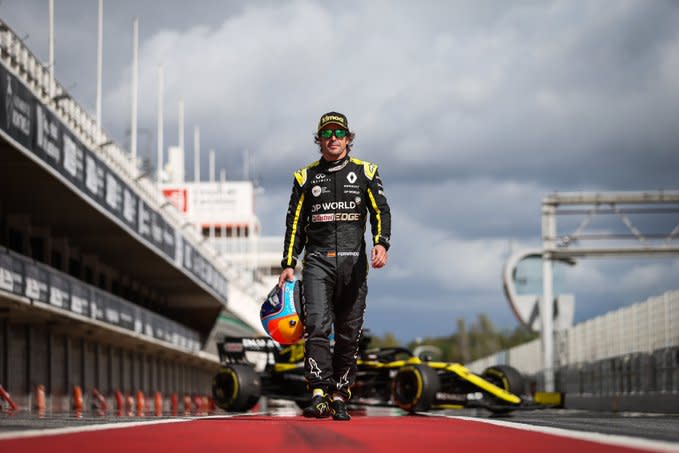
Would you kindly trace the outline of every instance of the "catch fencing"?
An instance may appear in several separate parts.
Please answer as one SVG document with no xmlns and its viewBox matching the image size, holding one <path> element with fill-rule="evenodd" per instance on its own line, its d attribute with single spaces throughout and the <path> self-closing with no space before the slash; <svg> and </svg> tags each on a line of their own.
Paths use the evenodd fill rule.
<svg viewBox="0 0 679 453">
<path fill-rule="evenodd" d="M 557 348 L 557 367 L 555 371 L 557 390 L 573 394 L 590 394 L 601 395 L 630 394 L 650 392 L 679 393 L 679 290 L 674 290 L 578 324 L 565 331 L 556 333 L 555 343 Z M 540 338 L 524 344 L 466 364 L 473 371 L 479 373 L 489 366 L 500 364 L 510 365 L 522 372 L 529 380 L 533 378 L 539 388 L 543 369 L 541 343 Z"/>
</svg>

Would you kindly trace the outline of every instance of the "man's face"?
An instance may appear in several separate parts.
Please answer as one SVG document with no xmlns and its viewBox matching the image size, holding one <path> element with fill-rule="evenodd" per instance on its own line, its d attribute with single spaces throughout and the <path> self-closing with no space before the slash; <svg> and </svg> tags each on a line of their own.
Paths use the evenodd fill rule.
<svg viewBox="0 0 679 453">
<path fill-rule="evenodd" d="M 341 126 L 333 124 L 328 124 L 319 131 L 320 144 L 322 153 L 324 158 L 329 161 L 335 161 L 344 158 L 347 153 L 347 146 L 349 143 L 349 133 Z M 343 138 L 337 138 L 335 131 L 339 129 L 346 131 Z M 332 133 L 327 139 L 324 135 L 324 131 L 331 131 Z M 331 133 L 325 132 L 326 135 Z"/>
</svg>

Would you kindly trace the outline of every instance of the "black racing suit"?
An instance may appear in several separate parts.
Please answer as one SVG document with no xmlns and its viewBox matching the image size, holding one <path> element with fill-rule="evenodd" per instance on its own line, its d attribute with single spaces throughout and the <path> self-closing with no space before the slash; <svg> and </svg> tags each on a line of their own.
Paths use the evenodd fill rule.
<svg viewBox="0 0 679 453">
<path fill-rule="evenodd" d="M 310 389 L 319 388 L 331 393 L 339 393 L 347 399 L 351 396 L 349 389 L 355 380 L 358 346 L 366 304 L 368 263 L 364 239 L 367 211 L 370 215 L 373 245 L 381 244 L 388 250 L 391 225 L 390 211 L 379 174 L 377 165 L 348 156 L 338 162 L 330 162 L 321 159 L 295 173 L 286 222 L 286 229 L 282 267 L 295 267 L 299 255 L 305 249 L 302 278 L 304 294 L 305 358 L 305 375 Z M 334 324 L 335 346 L 331 354 L 330 336 Z"/>
</svg>

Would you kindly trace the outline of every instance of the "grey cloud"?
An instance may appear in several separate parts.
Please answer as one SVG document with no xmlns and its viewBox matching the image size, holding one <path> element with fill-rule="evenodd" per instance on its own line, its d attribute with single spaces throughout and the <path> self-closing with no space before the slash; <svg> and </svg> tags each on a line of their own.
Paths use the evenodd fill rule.
<svg viewBox="0 0 679 453">
<path fill-rule="evenodd" d="M 404 337 L 450 332 L 457 316 L 473 317 L 477 311 L 488 311 L 496 322 L 510 326 L 513 321 L 501 291 L 499 276 L 511 240 L 521 247 L 540 243 L 540 199 L 553 191 L 677 189 L 679 131 L 676 126 L 679 101 L 679 8 L 672 1 L 474 2 L 347 2 L 342 9 L 316 1 L 256 2 L 200 1 L 189 8 L 184 1 L 106 1 L 104 127 L 125 144 L 128 125 L 132 17 L 141 17 L 140 120 L 144 152 L 155 155 L 156 66 L 162 61 L 166 69 L 165 144 L 174 145 L 177 135 L 177 102 L 182 97 L 186 104 L 187 175 L 192 175 L 193 126 L 201 126 L 202 174 L 207 172 L 207 149 L 218 150 L 218 167 L 225 168 L 230 178 L 240 179 L 244 149 L 248 149 L 255 163 L 255 175 L 265 190 L 257 203 L 265 234 L 281 234 L 293 170 L 319 158 L 311 136 L 320 114 L 328 110 L 343 111 L 358 134 L 354 154 L 379 164 L 394 214 L 393 255 L 388 269 L 372 273 L 369 318 L 382 327 L 396 326 Z M 673 286 L 678 271 L 676 258 L 658 263 L 624 261 L 613 266 L 599 261 L 572 269 L 579 314 L 594 315 L 593 308 L 628 304 Z M 93 111 L 96 39 L 96 1 L 57 1 L 57 76 L 82 104 Z M 28 44 L 40 58 L 47 58 L 47 9 L 45 1 L 2 2 L 0 14 L 20 35 L 29 34 Z M 614 285 L 624 266 L 658 279 L 623 291 Z M 673 221 L 643 220 L 665 232 Z M 598 284 L 578 285 L 576 279 L 599 275 Z M 432 310 L 425 315 L 418 313 L 413 302 L 419 300 Z"/>
</svg>

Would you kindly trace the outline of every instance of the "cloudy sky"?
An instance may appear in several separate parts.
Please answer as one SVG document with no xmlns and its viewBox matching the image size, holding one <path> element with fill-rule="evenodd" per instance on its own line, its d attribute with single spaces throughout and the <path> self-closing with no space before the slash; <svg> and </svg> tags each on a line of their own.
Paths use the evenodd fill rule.
<svg viewBox="0 0 679 453">
<path fill-rule="evenodd" d="M 679 3 L 671 1 L 398 1 L 346 1 L 339 4 L 308 0 L 290 1 L 226 2 L 219 0 L 182 1 L 105 1 L 103 126 L 120 143 L 125 145 L 129 123 L 133 16 L 140 17 L 140 152 L 155 157 L 157 66 L 165 67 L 165 144 L 177 144 L 177 101 L 184 99 L 186 110 L 186 147 L 191 151 L 193 126 L 201 127 L 201 150 L 216 148 L 218 168 L 225 168 L 229 179 L 242 179 L 244 150 L 252 156 L 252 173 L 264 190 L 256 202 L 265 235 L 282 235 L 293 170 L 318 158 L 312 135 L 320 114 L 330 110 L 344 111 L 357 135 L 353 155 L 379 164 L 392 209 L 393 229 L 389 267 L 371 273 L 367 326 L 380 335 L 390 330 L 402 340 L 451 334 L 459 317 L 471 322 L 484 312 L 501 328 L 514 328 L 517 323 L 502 292 L 501 270 L 511 251 L 540 246 L 541 199 L 552 192 L 679 190 Z M 679 287 L 679 259 L 581 259 L 576 266 L 561 270 L 558 280 L 559 291 L 575 294 L 577 322 Z M 97 1 L 56 0 L 56 76 L 93 115 L 95 107 Z M 48 0 L 2 0 L 0 15 L 44 62 L 48 59 Z M 650 233 L 668 234 L 679 222 L 677 213 L 645 218 L 630 216 Z M 592 222 L 594 231 L 630 232 L 617 218 Z M 562 223 L 559 232 L 571 233 L 581 219 Z M 202 175 L 207 175 L 207 153 L 203 152 Z M 189 153 L 186 175 L 194 175 Z"/>
</svg>

